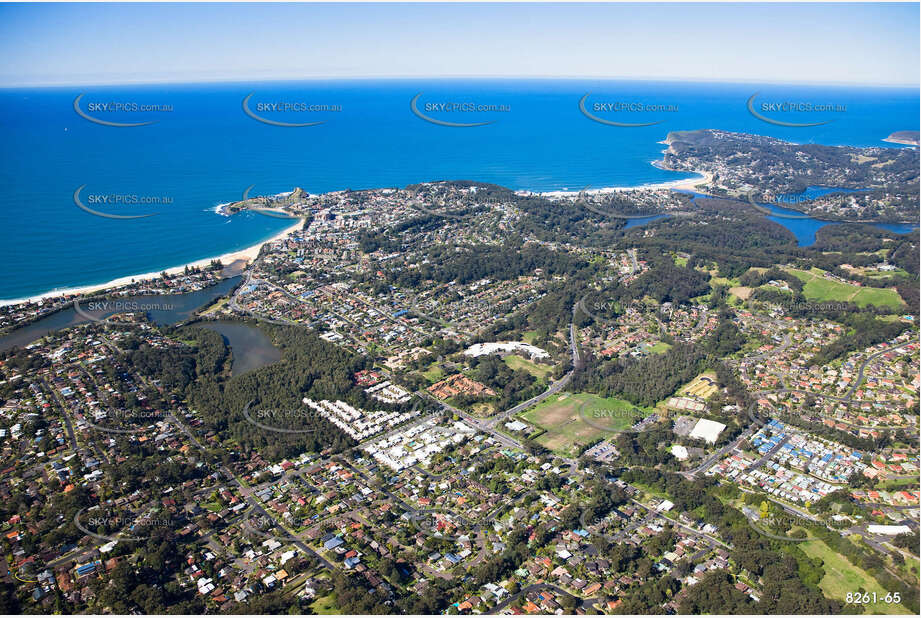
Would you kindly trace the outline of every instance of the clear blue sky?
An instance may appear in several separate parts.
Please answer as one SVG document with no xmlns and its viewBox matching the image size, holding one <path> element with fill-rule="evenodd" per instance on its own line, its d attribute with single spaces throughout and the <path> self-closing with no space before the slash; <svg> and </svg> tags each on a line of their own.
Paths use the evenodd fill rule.
<svg viewBox="0 0 921 618">
<path fill-rule="evenodd" d="M 436 4 L 326 4 L 302 5 L 270 4 L 170 4 L 0 5 L 0 85 L 204 81 L 329 77 L 448 76 L 554 76 L 705 80 L 919 85 L 919 3 L 898 4 L 582 4 Z"/>
</svg>

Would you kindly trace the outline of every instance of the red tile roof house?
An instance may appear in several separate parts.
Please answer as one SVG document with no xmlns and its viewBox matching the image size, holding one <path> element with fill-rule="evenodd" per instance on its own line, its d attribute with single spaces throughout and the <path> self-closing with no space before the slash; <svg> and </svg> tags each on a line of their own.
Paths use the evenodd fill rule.
<svg viewBox="0 0 921 618">
<path fill-rule="evenodd" d="M 584 595 L 589 596 L 593 595 L 593 594 L 601 589 L 602 585 L 596 582 L 588 586 L 582 591 Z"/>
</svg>

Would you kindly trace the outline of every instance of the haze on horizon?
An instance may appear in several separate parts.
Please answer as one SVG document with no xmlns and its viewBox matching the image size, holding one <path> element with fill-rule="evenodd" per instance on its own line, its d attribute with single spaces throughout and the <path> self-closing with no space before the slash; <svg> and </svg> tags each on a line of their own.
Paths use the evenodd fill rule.
<svg viewBox="0 0 921 618">
<path fill-rule="evenodd" d="M 451 77 L 564 77 L 918 86 L 919 80 L 919 4 L 813 4 L 554 4 L 65 4 L 0 4 L 0 54 L 9 60 L 0 70 L 0 86 L 267 80 L 320 78 Z"/>
</svg>

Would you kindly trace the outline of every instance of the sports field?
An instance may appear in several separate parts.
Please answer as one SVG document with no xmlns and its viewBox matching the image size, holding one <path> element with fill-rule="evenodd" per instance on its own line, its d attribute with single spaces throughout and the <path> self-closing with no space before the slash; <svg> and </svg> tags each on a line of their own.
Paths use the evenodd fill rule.
<svg viewBox="0 0 921 618">
<path fill-rule="evenodd" d="M 823 567 L 825 574 L 818 585 L 828 598 L 845 602 L 848 591 L 856 593 L 859 588 L 871 593 L 877 592 L 877 603 L 866 606 L 866 614 L 911 614 L 909 610 L 901 604 L 887 604 L 880 600 L 886 596 L 886 592 L 870 574 L 850 563 L 845 557 L 834 552 L 820 539 L 801 543 L 799 547 L 811 558 L 820 558 L 823 562 Z M 846 606 L 843 613 L 857 613 L 852 606 Z"/>
<path fill-rule="evenodd" d="M 572 456 L 579 452 L 583 446 L 600 438 L 609 437 L 632 426 L 636 421 L 651 413 L 651 409 L 639 408 L 628 402 L 617 398 L 603 398 L 587 393 L 562 393 L 550 397 L 531 410 L 521 415 L 524 420 L 547 431 L 537 438 L 538 443 L 559 454 L 566 456 Z"/>
<path fill-rule="evenodd" d="M 709 399 L 719 388 L 716 383 L 716 373 L 712 371 L 708 371 L 696 377 L 690 382 L 678 390 L 678 394 L 683 395 L 689 395 L 705 399 Z"/>
<path fill-rule="evenodd" d="M 841 301 L 852 302 L 862 307 L 870 305 L 898 308 L 905 305 L 898 293 L 894 289 L 862 287 L 824 278 L 824 271 L 816 268 L 806 271 L 791 268 L 786 270 L 805 283 L 803 293 L 808 300 L 820 302 Z"/>
</svg>

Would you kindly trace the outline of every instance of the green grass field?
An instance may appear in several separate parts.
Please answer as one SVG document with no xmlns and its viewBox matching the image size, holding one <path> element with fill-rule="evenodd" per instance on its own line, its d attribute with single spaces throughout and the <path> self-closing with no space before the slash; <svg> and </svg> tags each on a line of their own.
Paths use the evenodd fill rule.
<svg viewBox="0 0 921 618">
<path fill-rule="evenodd" d="M 533 330 L 523 333 L 522 338 L 523 341 L 529 344 L 533 344 L 537 337 L 538 332 Z"/>
<path fill-rule="evenodd" d="M 429 368 L 422 372 L 422 375 L 433 384 L 441 380 L 445 376 L 444 372 L 438 365 L 433 363 Z"/>
<path fill-rule="evenodd" d="M 632 426 L 638 419 L 650 413 L 651 409 L 639 408 L 623 400 L 615 398 L 601 398 L 595 395 L 586 393 L 562 393 L 550 397 L 531 410 L 521 415 L 524 420 L 547 431 L 537 438 L 537 442 L 549 449 L 566 456 L 572 456 L 579 452 L 583 446 L 600 438 L 609 437 Z M 591 424 L 585 421 L 585 417 L 591 420 Z"/>
<path fill-rule="evenodd" d="M 311 605 L 311 609 L 318 615 L 332 615 L 340 613 L 335 605 L 335 599 L 333 594 L 315 599 Z"/>
<path fill-rule="evenodd" d="M 810 271 L 805 271 L 791 268 L 786 270 L 805 283 L 803 294 L 807 299 L 820 302 L 841 301 L 852 302 L 862 307 L 870 305 L 898 308 L 904 306 L 904 302 L 896 291 L 888 288 L 876 288 L 862 287 L 823 278 L 824 271 L 814 268 Z"/>
<path fill-rule="evenodd" d="M 649 349 L 649 353 L 657 354 L 664 353 L 672 347 L 670 344 L 663 342 L 658 342 Z"/>
<path fill-rule="evenodd" d="M 859 271 L 862 274 L 871 278 L 887 278 L 893 276 L 909 276 L 908 272 L 900 268 L 896 268 L 895 270 L 881 272 L 867 269 L 863 269 Z"/>
<path fill-rule="evenodd" d="M 810 558 L 821 558 L 825 574 L 819 585 L 824 594 L 829 598 L 844 602 L 848 592 L 856 592 L 861 587 L 868 592 L 876 592 L 879 600 L 888 593 L 877 582 L 874 578 L 860 568 L 853 565 L 845 557 L 834 552 L 823 542 L 819 540 L 802 542 L 799 546 Z M 909 610 L 901 604 L 887 604 L 879 601 L 875 604 L 869 604 L 866 608 L 868 614 L 911 614 Z M 846 606 L 843 613 L 855 613 L 853 608 Z"/>
<path fill-rule="evenodd" d="M 789 289 L 785 289 L 769 285 L 770 284 L 764 284 L 753 289 L 772 290 L 779 293 L 787 295 L 791 297 L 793 296 L 793 292 Z"/>
<path fill-rule="evenodd" d="M 216 312 L 220 310 L 229 302 L 229 298 L 222 297 L 213 304 L 203 311 L 201 311 L 201 315 L 207 315 Z"/>
<path fill-rule="evenodd" d="M 731 279 L 723 277 L 721 277 L 711 273 L 710 285 L 713 287 L 719 285 L 731 288 L 740 286 L 740 282 L 736 278 Z"/>
<path fill-rule="evenodd" d="M 919 570 L 921 570 L 921 564 L 918 559 L 909 555 L 904 557 L 906 563 L 900 568 L 903 572 L 913 577 L 918 578 L 919 574 Z"/>
<path fill-rule="evenodd" d="M 552 366 L 546 365 L 538 364 L 528 359 L 515 355 L 508 355 L 504 357 L 504 361 L 512 370 L 524 370 L 539 380 L 544 380 L 553 370 Z"/>
</svg>

